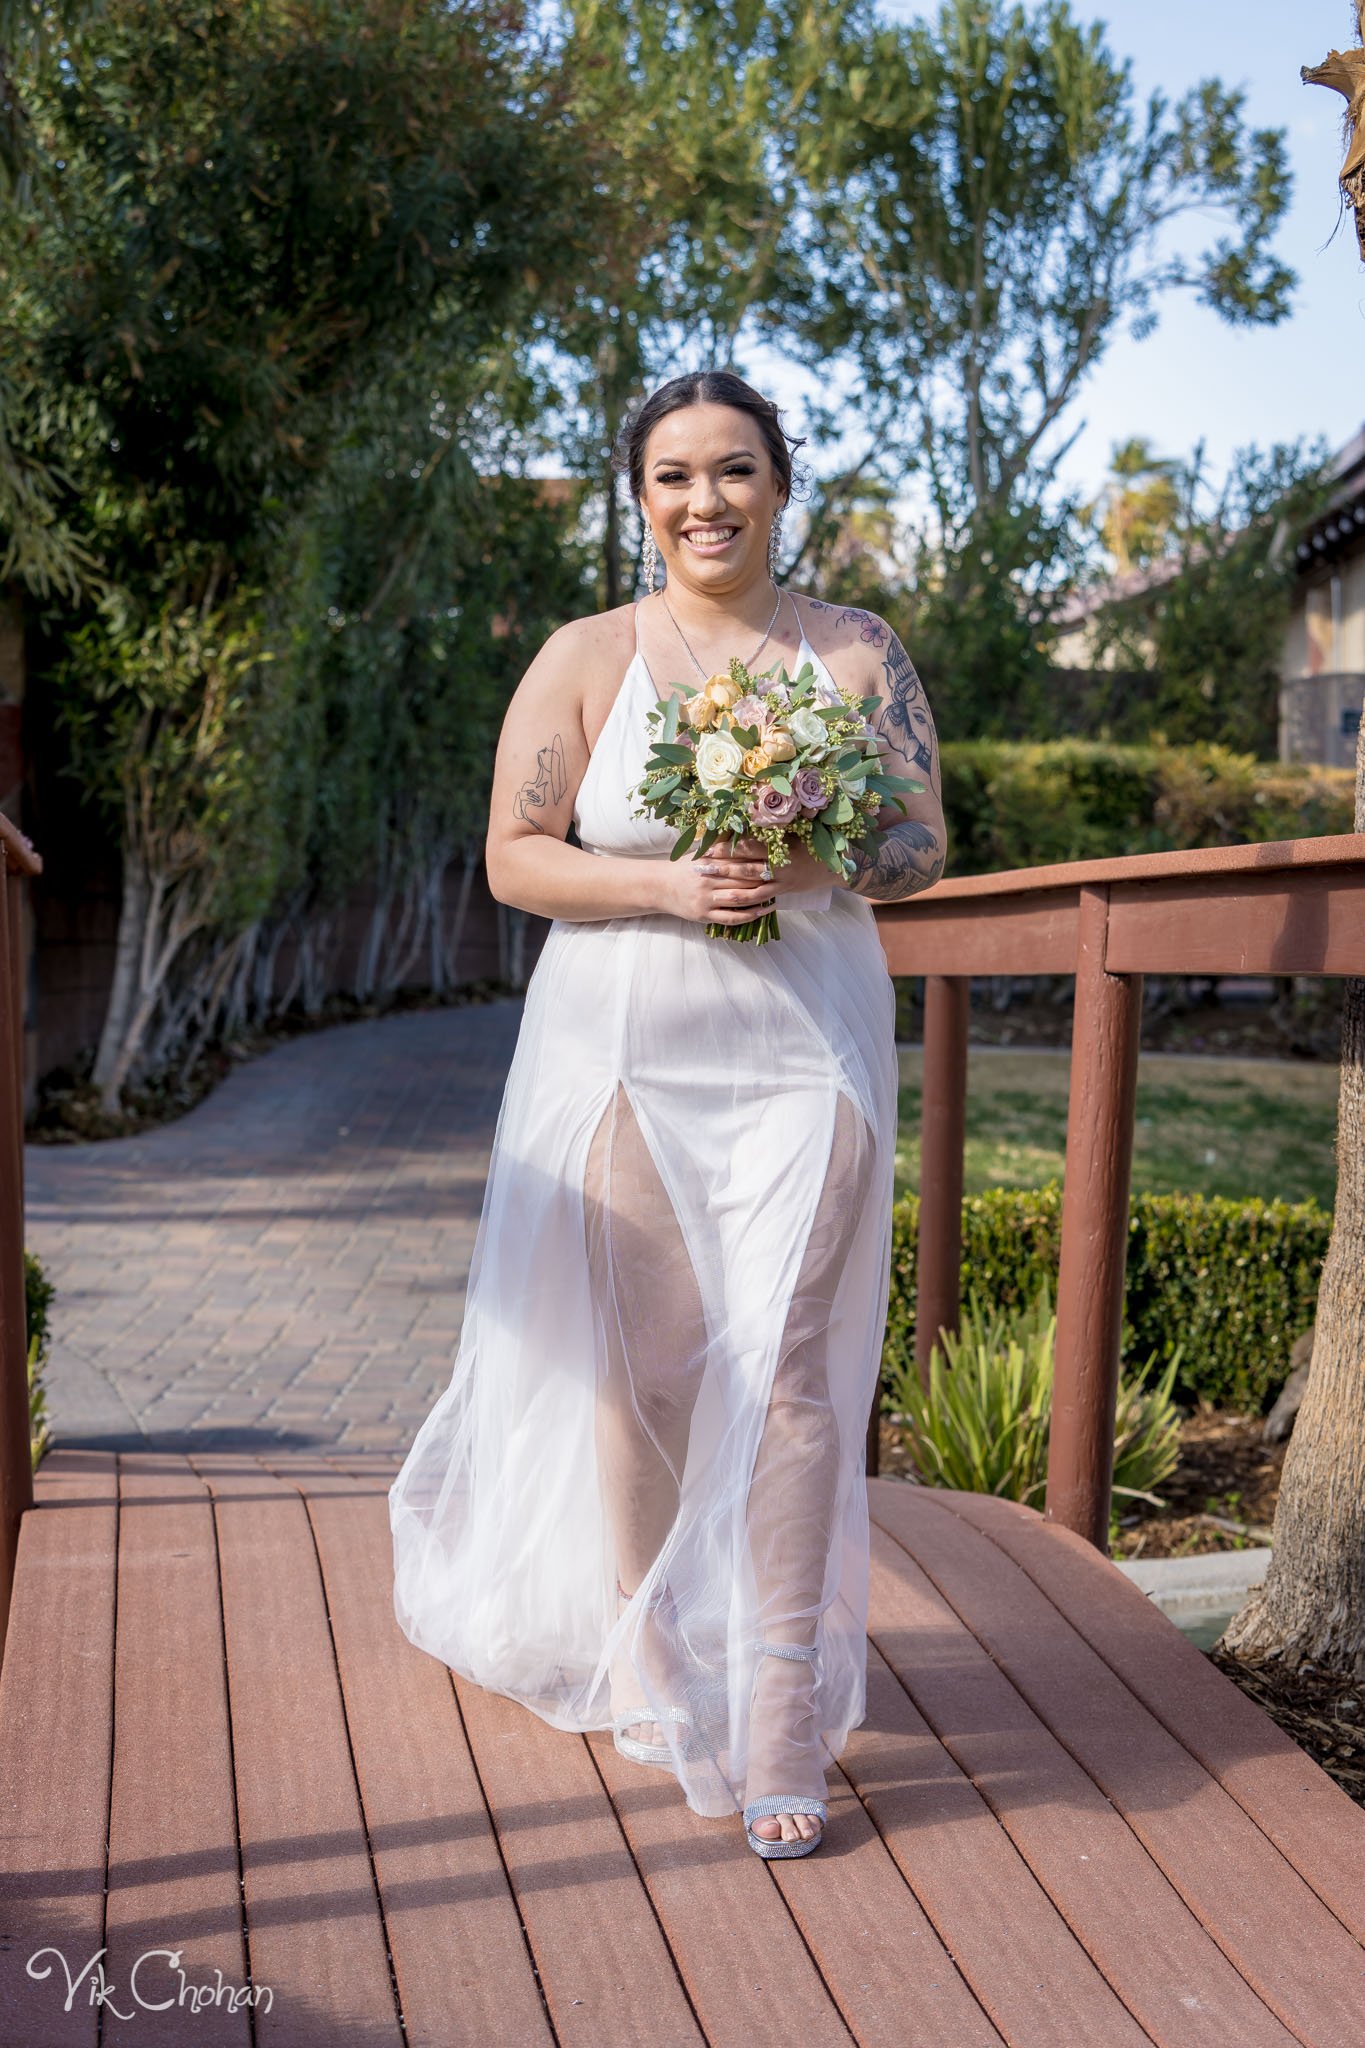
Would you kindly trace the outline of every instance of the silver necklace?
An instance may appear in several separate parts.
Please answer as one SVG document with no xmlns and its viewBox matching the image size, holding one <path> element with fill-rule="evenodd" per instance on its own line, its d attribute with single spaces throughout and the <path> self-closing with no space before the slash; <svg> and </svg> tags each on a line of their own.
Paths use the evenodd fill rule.
<svg viewBox="0 0 1365 2048">
<path fill-rule="evenodd" d="M 666 596 L 661 588 L 659 592 L 661 601 L 698 673 L 706 678 L 710 673 L 701 663 L 667 602 Z M 779 614 L 783 592 L 774 582 L 777 595 L 774 609 L 764 636 L 744 666 L 752 671 L 754 663 L 767 645 Z"/>
</svg>

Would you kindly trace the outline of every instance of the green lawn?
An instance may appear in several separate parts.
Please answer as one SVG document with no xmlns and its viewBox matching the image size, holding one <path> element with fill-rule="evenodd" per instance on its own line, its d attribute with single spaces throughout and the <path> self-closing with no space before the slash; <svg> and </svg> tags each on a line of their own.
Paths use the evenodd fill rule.
<svg viewBox="0 0 1365 2048">
<path fill-rule="evenodd" d="M 1140 1064 L 1133 1181 L 1135 1191 L 1188 1191 L 1239 1197 L 1314 1198 L 1330 1209 L 1334 1201 L 1337 1068 L 1323 1064 L 1150 1054 Z M 1063 1175 L 1070 1056 L 1064 1051 L 1015 1052 L 973 1047 L 969 1062 L 966 1163 L 967 1192 L 1002 1186 L 1029 1187 Z M 896 1194 L 918 1187 L 922 1056 L 918 1048 L 902 1047 Z"/>
</svg>

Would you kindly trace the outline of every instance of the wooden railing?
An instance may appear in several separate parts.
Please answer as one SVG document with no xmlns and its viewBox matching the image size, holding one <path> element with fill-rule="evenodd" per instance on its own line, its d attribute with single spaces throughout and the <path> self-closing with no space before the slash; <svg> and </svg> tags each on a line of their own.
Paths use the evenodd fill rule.
<svg viewBox="0 0 1365 2048">
<path fill-rule="evenodd" d="M 0 1645 L 5 1637 L 21 1515 L 33 1500 L 28 1397 L 23 1184 L 25 956 L 23 925 L 23 895 L 26 879 L 41 872 L 41 861 L 26 838 L 0 813 L 0 843 L 4 856 L 4 886 L 0 890 Z"/>
<path fill-rule="evenodd" d="M 1045 1512 L 1107 1553 L 1143 974 L 1365 976 L 1365 834 L 1340 836 L 1080 863 L 948 881 L 902 904 L 878 907 L 878 926 L 891 974 L 926 977 L 916 1357 L 922 1376 L 940 1329 L 956 1330 L 959 1313 L 969 976 L 1075 974 L 1076 983 L 1058 1287 L 1055 1369 Z M 875 1471 L 875 1419 L 869 1434 L 869 1466 Z"/>
</svg>

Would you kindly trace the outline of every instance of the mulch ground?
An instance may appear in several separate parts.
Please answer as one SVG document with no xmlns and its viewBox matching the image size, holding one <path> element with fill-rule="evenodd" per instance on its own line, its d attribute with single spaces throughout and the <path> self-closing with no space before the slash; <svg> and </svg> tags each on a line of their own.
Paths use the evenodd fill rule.
<svg viewBox="0 0 1365 2048">
<path fill-rule="evenodd" d="M 1158 1490 L 1166 1505 L 1159 1509 L 1140 1503 L 1120 1517 L 1119 1540 L 1110 1553 L 1117 1558 L 1188 1556 L 1258 1546 L 1269 1541 L 1286 1444 L 1267 1444 L 1261 1439 L 1261 1419 L 1203 1406 L 1182 1422 L 1180 1463 Z M 915 1478 L 915 1464 L 901 1428 L 883 1421 L 881 1471 L 888 1476 Z"/>
</svg>

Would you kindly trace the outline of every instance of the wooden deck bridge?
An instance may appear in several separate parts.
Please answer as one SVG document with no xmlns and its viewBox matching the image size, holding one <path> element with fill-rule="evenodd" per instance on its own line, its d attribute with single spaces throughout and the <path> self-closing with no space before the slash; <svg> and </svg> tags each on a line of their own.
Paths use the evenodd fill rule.
<svg viewBox="0 0 1365 2048">
<path fill-rule="evenodd" d="M 682 2044 L 885 2044 L 885 2048 L 1359 2048 L 1365 2041 L 1365 1815 L 1086 1540 L 1017 1504 L 875 1480 L 868 1714 L 831 1776 L 830 1838 L 812 1859 L 765 1865 L 745 1847 L 741 1822 L 694 1817 L 669 1780 L 619 1758 L 606 1734 L 570 1735 L 457 1678 L 408 1643 L 393 1620 L 386 1490 L 393 1459 L 69 1452 L 47 1459 L 24 1527 L 0 1700 L 0 1798 L 6 1818 L 0 2040 L 17 2048 L 147 2043 L 460 2048 L 682 2048 Z M 97 1956 L 108 1998 L 89 2003 Z"/>
<path fill-rule="evenodd" d="M 830 1775 L 830 1838 L 814 1858 L 765 1864 L 748 1852 L 740 1823 L 691 1815 L 671 1780 L 620 1759 L 606 1734 L 568 1735 L 456 1677 L 407 1642 L 393 1619 L 386 1497 L 392 1454 L 55 1450 L 30 1482 L 24 1389 L 18 897 L 33 852 L 0 820 L 8 876 L 0 893 L 0 1625 L 8 1612 L 0 1701 L 0 2048 L 220 2043 L 265 2048 L 432 2048 L 856 2042 L 914 2048 L 1365 2048 L 1365 1813 L 1163 1616 L 1104 1555 L 1141 971 L 1365 973 L 1365 836 L 1111 863 L 953 884 L 881 917 L 892 971 L 928 976 L 925 1172 L 941 1199 L 922 1206 L 920 1348 L 955 1317 L 967 975 L 1076 970 L 1078 985 L 1053 1436 L 1046 1510 L 870 1477 L 873 1528 L 868 1715 Z"/>
</svg>

